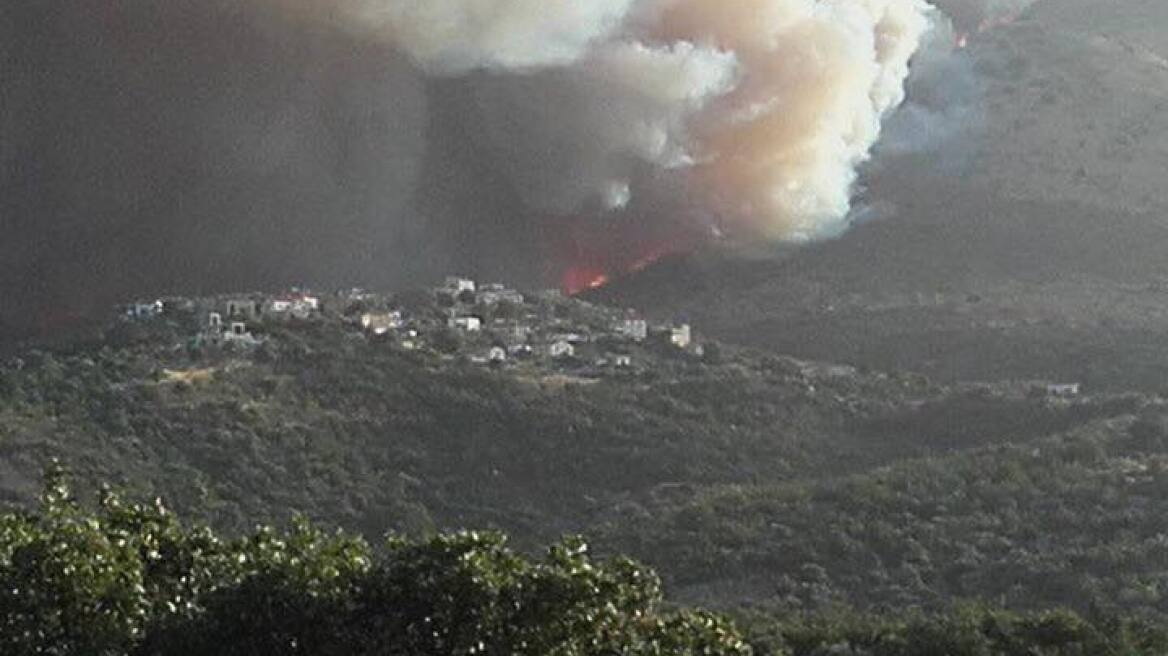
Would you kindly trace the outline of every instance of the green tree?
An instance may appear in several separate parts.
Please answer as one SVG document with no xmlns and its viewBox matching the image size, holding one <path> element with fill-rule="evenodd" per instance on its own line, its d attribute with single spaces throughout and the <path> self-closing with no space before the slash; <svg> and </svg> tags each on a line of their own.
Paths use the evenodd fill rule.
<svg viewBox="0 0 1168 656">
<path fill-rule="evenodd" d="M 551 547 L 541 560 L 512 551 L 501 534 L 466 532 L 438 536 L 422 541 L 394 537 L 376 551 L 360 538 L 323 531 L 301 518 L 283 533 L 266 527 L 236 540 L 222 540 L 206 528 L 186 528 L 160 504 L 126 504 L 115 494 L 103 491 L 96 511 L 87 510 L 73 497 L 61 470 L 49 472 L 40 512 L 0 515 L 0 654 L 56 654 L 225 655 L 236 654 L 394 654 L 407 655 L 492 654 L 583 656 L 593 654 L 666 654 L 747 655 L 750 649 L 725 620 L 703 612 L 662 612 L 659 581 L 652 572 L 626 559 L 593 561 L 583 540 L 573 537 Z"/>
</svg>

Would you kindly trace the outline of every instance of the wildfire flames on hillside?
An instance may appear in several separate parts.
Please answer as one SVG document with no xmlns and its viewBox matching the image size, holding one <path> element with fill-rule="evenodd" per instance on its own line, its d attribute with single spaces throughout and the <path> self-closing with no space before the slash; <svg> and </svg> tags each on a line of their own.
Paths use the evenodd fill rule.
<svg viewBox="0 0 1168 656">
<path fill-rule="evenodd" d="M 574 222 L 561 231 L 548 231 L 545 243 L 548 267 L 563 293 L 571 295 L 602 287 L 612 281 L 647 268 L 662 258 L 692 251 L 719 239 L 717 232 L 691 225 L 665 224 L 649 230 L 654 224 L 650 221 L 594 221 L 590 222 Z"/>
</svg>

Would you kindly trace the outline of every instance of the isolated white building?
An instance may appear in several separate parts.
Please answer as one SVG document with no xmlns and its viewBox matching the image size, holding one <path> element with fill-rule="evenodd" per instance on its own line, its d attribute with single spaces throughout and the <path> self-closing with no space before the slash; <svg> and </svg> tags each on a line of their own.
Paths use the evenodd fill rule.
<svg viewBox="0 0 1168 656">
<path fill-rule="evenodd" d="M 133 318 L 149 318 L 162 315 L 164 311 L 164 303 L 160 300 L 156 300 L 152 302 L 136 302 L 131 304 L 126 307 L 126 316 Z"/>
<path fill-rule="evenodd" d="M 1080 396 L 1081 390 L 1081 383 L 1065 383 L 1063 384 L 1051 384 L 1047 385 L 1047 395 L 1053 397 L 1068 398 Z"/>
<path fill-rule="evenodd" d="M 573 357 L 575 354 L 575 347 L 567 341 L 563 340 L 559 340 L 551 343 L 548 347 L 548 353 L 551 358 L 560 358 Z"/>
<path fill-rule="evenodd" d="M 449 292 L 456 295 L 466 292 L 474 293 L 476 290 L 476 284 L 474 280 L 457 276 L 449 276 L 445 278 L 444 289 Z"/>
<path fill-rule="evenodd" d="M 219 313 L 209 313 L 207 325 L 200 339 L 213 344 L 233 344 L 246 347 L 252 347 L 258 345 L 262 340 L 250 332 L 246 324 L 241 321 L 233 321 L 225 327 L 222 317 Z"/>
<path fill-rule="evenodd" d="M 278 318 L 290 318 L 306 319 L 316 314 L 320 309 L 320 298 L 306 294 L 291 294 L 272 299 L 267 303 L 266 312 Z"/>
<path fill-rule="evenodd" d="M 627 318 L 618 321 L 614 327 L 615 332 L 629 339 L 637 341 L 642 341 L 646 339 L 648 335 L 648 324 L 646 320 L 640 319 Z"/>
<path fill-rule="evenodd" d="M 363 328 L 371 332 L 376 335 L 383 335 L 392 330 L 396 330 L 404 326 L 404 322 L 400 311 L 393 311 L 392 312 L 374 313 L 368 313 L 362 314 L 360 321 Z"/>
<path fill-rule="evenodd" d="M 472 316 L 450 317 L 447 322 L 448 327 L 462 330 L 465 332 L 480 332 L 482 327 L 481 318 Z"/>
<path fill-rule="evenodd" d="M 692 342 L 692 334 L 691 327 L 686 323 L 681 325 L 670 328 L 669 341 L 675 347 L 684 349 L 689 347 Z"/>
<path fill-rule="evenodd" d="M 504 302 L 520 305 L 524 303 L 524 296 L 519 292 L 515 290 L 506 288 L 503 284 L 490 284 L 480 287 L 476 299 L 477 303 L 484 305 L 493 305 Z"/>
</svg>

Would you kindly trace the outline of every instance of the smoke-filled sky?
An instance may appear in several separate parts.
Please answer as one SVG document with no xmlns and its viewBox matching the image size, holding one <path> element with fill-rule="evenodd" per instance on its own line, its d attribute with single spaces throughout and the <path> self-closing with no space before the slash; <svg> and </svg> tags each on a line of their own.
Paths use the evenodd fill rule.
<svg viewBox="0 0 1168 656">
<path fill-rule="evenodd" d="M 905 96 L 906 81 L 919 67 L 921 46 L 940 31 L 964 35 L 1021 11 L 1017 0 L 869 0 L 170 0 L 166 2 L 41 0 L 0 5 L 0 322 L 29 325 L 96 311 L 115 299 L 150 294 L 292 284 L 404 284 L 454 270 L 544 284 L 581 267 L 590 272 L 612 271 L 723 233 L 737 239 L 807 240 L 844 230 L 857 174 Z M 913 121 L 901 120 L 900 146 L 912 143 Z"/>
</svg>

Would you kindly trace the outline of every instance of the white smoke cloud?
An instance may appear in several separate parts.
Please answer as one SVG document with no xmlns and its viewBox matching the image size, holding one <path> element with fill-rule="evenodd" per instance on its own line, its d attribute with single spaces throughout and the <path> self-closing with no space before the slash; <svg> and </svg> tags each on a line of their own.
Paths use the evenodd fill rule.
<svg viewBox="0 0 1168 656">
<path fill-rule="evenodd" d="M 737 54 L 744 70 L 742 84 L 698 119 L 696 128 L 704 148 L 696 176 L 722 214 L 745 225 L 747 230 L 780 239 L 804 240 L 839 232 L 847 215 L 857 166 L 866 160 L 880 133 L 882 118 L 902 101 L 909 62 L 929 24 L 928 6 L 916 0 L 760 0 L 737 3 L 731 12 L 714 0 L 680 0 L 670 3 L 659 18 L 660 29 L 671 37 L 716 43 Z"/>
<path fill-rule="evenodd" d="M 362 0 L 359 24 L 388 40 L 433 75 L 465 78 L 473 93 L 480 137 L 527 204 L 536 210 L 561 214 L 618 209 L 638 195 L 637 172 L 647 169 L 688 179 L 709 209 L 747 234 L 800 241 L 838 232 L 846 223 L 857 167 L 869 158 L 887 115 L 903 101 L 911 62 L 931 24 L 933 10 L 922 0 L 603 0 L 588 2 L 559 0 Z"/>
</svg>

